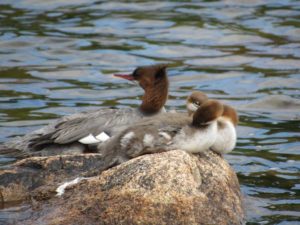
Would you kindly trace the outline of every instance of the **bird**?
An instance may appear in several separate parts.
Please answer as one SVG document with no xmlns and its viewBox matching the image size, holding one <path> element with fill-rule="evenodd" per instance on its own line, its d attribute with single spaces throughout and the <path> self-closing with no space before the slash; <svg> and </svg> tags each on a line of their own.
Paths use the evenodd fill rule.
<svg viewBox="0 0 300 225">
<path fill-rule="evenodd" d="M 129 80 L 137 82 L 144 91 L 142 102 L 138 108 L 126 108 L 116 109 L 108 108 L 93 110 L 65 116 L 50 124 L 40 129 L 21 137 L 15 138 L 5 143 L 0 146 L 0 154 L 8 157 L 23 158 L 31 156 L 44 156 L 64 154 L 73 154 L 86 152 L 90 152 L 90 146 L 107 139 L 120 131 L 129 125 L 145 117 L 150 117 L 165 112 L 164 106 L 168 98 L 168 91 L 169 83 L 166 69 L 168 65 L 162 64 L 146 66 L 137 67 L 131 74 L 115 74 L 116 77 L 120 77 Z"/>
<path fill-rule="evenodd" d="M 217 120 L 223 113 L 223 104 L 215 100 L 207 100 L 195 111 L 192 117 L 179 113 L 166 113 L 155 116 L 151 118 L 145 118 L 129 127 L 105 142 L 99 143 L 97 147 L 98 152 L 102 154 L 104 167 L 107 168 L 120 164 L 131 159 L 145 154 L 156 153 L 179 149 L 191 153 L 198 153 L 208 151 L 213 144 L 214 144 L 217 137 Z"/>
<path fill-rule="evenodd" d="M 208 100 L 208 96 L 203 92 L 199 91 L 195 91 L 190 95 L 188 96 L 186 102 L 186 106 L 188 113 L 189 116 L 192 116 L 195 111 L 199 108 L 199 106 L 207 100 Z"/>
<path fill-rule="evenodd" d="M 239 120 L 238 115 L 235 109 L 227 104 L 223 104 L 223 108 L 224 108 L 222 116 L 218 118 L 217 122 L 218 128 L 218 133 L 217 138 L 211 148 L 211 150 L 220 154 L 225 154 L 231 152 L 235 147 L 237 139 L 236 128 Z M 208 99 L 207 95 L 200 91 L 194 91 L 187 99 L 187 106 L 188 112 L 190 116 Z"/>
<path fill-rule="evenodd" d="M 223 108 L 224 108 L 222 116 L 218 118 L 217 122 L 218 128 L 218 133 L 217 138 L 215 142 L 211 148 L 211 150 L 220 154 L 225 154 L 230 152 L 235 148 L 237 140 L 236 126 L 237 126 L 239 120 L 238 115 L 235 109 L 232 107 L 228 105 L 224 104 Z"/>
</svg>

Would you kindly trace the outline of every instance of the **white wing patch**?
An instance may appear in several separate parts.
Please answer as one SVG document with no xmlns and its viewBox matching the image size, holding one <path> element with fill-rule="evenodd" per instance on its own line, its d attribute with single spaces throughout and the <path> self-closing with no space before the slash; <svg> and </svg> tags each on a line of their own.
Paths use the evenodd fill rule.
<svg viewBox="0 0 300 225">
<path fill-rule="evenodd" d="M 129 144 L 131 140 L 135 135 L 135 133 L 131 131 L 127 133 L 121 138 L 121 139 L 120 143 L 122 148 L 126 148 L 128 144 Z"/>
<path fill-rule="evenodd" d="M 82 138 L 79 140 L 78 141 L 83 144 L 93 144 L 101 142 L 97 139 L 91 134 L 89 134 L 89 135 L 83 138 Z"/>
<path fill-rule="evenodd" d="M 171 140 L 172 139 L 170 135 L 168 133 L 164 132 L 159 132 L 159 135 L 163 137 L 167 140 Z"/>
<path fill-rule="evenodd" d="M 107 140 L 110 138 L 105 132 L 103 132 L 101 133 L 95 137 L 93 134 L 89 134 L 89 135 L 83 138 L 77 141 L 83 144 L 94 144 L 106 141 Z"/>
<path fill-rule="evenodd" d="M 103 142 L 109 139 L 110 137 L 104 132 L 100 133 L 100 134 L 96 136 L 96 139 L 101 140 L 99 141 Z"/>
<path fill-rule="evenodd" d="M 154 137 L 150 134 L 145 134 L 143 140 L 144 147 L 145 146 L 149 147 L 153 146 Z"/>
</svg>

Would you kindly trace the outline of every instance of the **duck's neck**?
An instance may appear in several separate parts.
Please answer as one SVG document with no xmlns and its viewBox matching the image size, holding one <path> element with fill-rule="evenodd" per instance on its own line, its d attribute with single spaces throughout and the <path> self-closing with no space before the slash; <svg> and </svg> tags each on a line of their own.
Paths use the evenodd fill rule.
<svg viewBox="0 0 300 225">
<path fill-rule="evenodd" d="M 144 114 L 153 114 L 158 113 L 162 109 L 166 102 L 168 97 L 168 82 L 166 79 L 164 82 L 160 82 L 156 83 L 153 87 L 148 87 L 145 89 L 145 93 L 143 97 L 142 98 L 142 103 L 140 107 L 140 111 Z"/>
</svg>

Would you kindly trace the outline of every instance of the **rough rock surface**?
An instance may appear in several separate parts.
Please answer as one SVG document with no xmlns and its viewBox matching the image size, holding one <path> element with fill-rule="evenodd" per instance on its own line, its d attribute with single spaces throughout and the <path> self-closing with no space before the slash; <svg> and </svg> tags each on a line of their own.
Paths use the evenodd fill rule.
<svg viewBox="0 0 300 225">
<path fill-rule="evenodd" d="M 100 154 L 82 154 L 80 155 L 68 155 L 62 156 L 40 157 L 33 157 L 22 160 L 0 171 L 0 205 L 7 202 L 21 201 L 29 198 L 33 191 L 39 188 L 45 189 L 46 186 L 48 190 L 52 189 L 54 191 L 59 183 L 77 176 L 92 176 L 100 173 L 99 170 L 102 165 L 101 161 L 102 157 Z"/>
<path fill-rule="evenodd" d="M 42 186 L 36 191 L 33 200 L 34 204 L 30 211 L 30 218 L 26 220 L 15 222 L 15 224 L 45 224 L 49 225 L 70 224 L 75 225 L 112 224 L 158 224 L 162 225 L 167 224 L 203 224 L 234 225 L 243 223 L 244 214 L 242 204 L 242 198 L 238 181 L 235 173 L 222 157 L 212 152 L 207 152 L 200 155 L 192 155 L 179 150 L 156 154 L 146 155 L 136 158 L 104 172 L 100 175 L 84 180 L 68 189 L 62 197 L 53 196 L 45 199 L 38 197 L 48 191 Z"/>
</svg>

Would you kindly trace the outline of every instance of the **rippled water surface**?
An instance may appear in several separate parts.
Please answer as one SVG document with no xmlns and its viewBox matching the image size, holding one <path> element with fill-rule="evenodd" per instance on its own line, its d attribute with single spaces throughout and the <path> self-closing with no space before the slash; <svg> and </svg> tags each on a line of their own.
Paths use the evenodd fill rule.
<svg viewBox="0 0 300 225">
<path fill-rule="evenodd" d="M 236 107 L 240 115 L 237 149 L 225 157 L 237 172 L 248 210 L 248 224 L 300 224 L 300 122 L 300 2 L 289 0 L 276 1 L 266 0 L 184 1 L 135 1 L 51 0 L 0 0 L 0 141 L 32 131 L 62 115 L 94 108 L 114 106 L 121 107 L 134 107 L 140 102 L 137 96 L 142 96 L 142 90 L 133 84 L 111 77 L 114 72 L 132 71 L 136 66 L 163 63 L 171 64 L 168 71 L 171 81 L 170 94 L 167 107 L 184 110 L 185 97 L 193 90 L 202 90 L 212 98 L 219 99 Z M 22 211 L 22 207 L 10 207 L 3 210 L 0 215 L 0 223 Z M 9 163 L 9 159 L 0 158 L 0 164 Z"/>
</svg>

